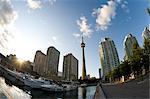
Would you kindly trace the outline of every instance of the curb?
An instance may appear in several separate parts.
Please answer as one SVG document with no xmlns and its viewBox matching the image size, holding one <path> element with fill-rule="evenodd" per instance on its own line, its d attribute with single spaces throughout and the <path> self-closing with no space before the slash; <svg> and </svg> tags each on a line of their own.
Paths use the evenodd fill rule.
<svg viewBox="0 0 150 99">
<path fill-rule="evenodd" d="M 106 94 L 105 94 L 101 85 L 102 84 L 98 84 L 96 88 L 96 89 L 93 99 L 106 99 Z"/>
</svg>

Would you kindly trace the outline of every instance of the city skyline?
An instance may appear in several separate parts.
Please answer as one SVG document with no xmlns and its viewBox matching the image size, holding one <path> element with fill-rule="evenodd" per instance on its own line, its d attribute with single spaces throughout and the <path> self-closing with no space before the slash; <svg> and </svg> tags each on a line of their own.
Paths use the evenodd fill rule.
<svg viewBox="0 0 150 99">
<path fill-rule="evenodd" d="M 0 5 L 4 6 L 0 10 L 0 37 L 1 41 L 0 52 L 5 55 L 12 54 L 16 54 L 18 58 L 24 59 L 25 60 L 29 60 L 33 62 L 34 56 L 36 51 L 39 50 L 46 54 L 46 51 L 49 46 L 53 46 L 60 51 L 59 71 L 62 71 L 63 61 L 63 56 L 68 53 L 72 53 L 79 61 L 79 77 L 81 76 L 82 66 L 82 55 L 80 46 L 81 40 L 81 35 L 85 36 L 85 43 L 86 45 L 85 50 L 86 70 L 87 74 L 98 77 L 99 73 L 98 72 L 99 67 L 100 69 L 99 52 L 98 53 L 100 38 L 110 37 L 114 42 L 116 46 L 119 56 L 120 62 L 123 58 L 125 53 L 123 46 L 123 41 L 125 36 L 130 33 L 136 37 L 139 44 L 141 47 L 143 41 L 141 36 L 143 31 L 145 27 L 149 25 L 149 23 L 146 19 L 149 17 L 146 11 L 149 3 L 148 0 L 116 0 L 112 1 L 102 0 L 92 0 L 94 1 L 86 0 L 81 0 L 71 1 L 63 0 L 65 1 L 53 0 L 39 0 L 39 2 L 33 2 L 33 0 L 25 0 L 21 1 L 15 0 L 8 0 L 6 1 L 0 0 Z M 100 11 L 104 12 L 106 13 L 100 13 Z M 4 45 L 6 46 L 4 49 Z"/>
</svg>

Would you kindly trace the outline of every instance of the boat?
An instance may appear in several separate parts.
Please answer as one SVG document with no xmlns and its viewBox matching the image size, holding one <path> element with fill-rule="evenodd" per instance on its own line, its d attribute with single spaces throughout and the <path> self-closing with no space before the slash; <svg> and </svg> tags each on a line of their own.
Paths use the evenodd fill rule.
<svg viewBox="0 0 150 99">
<path fill-rule="evenodd" d="M 76 89 L 77 89 L 78 86 L 72 83 L 68 83 L 70 84 L 66 83 L 57 84 L 53 82 L 52 82 L 48 85 L 41 85 L 41 89 L 45 91 L 56 92 L 63 92 L 61 91 L 65 92 L 72 91 Z"/>
<path fill-rule="evenodd" d="M 64 89 L 64 91 L 71 91 L 77 89 L 77 86 L 75 85 L 66 84 L 62 84 L 62 85 Z"/>
<path fill-rule="evenodd" d="M 56 84 L 51 84 L 47 85 L 41 85 L 41 89 L 44 91 L 55 92 L 63 92 L 64 91 L 63 86 L 60 86 Z"/>
<path fill-rule="evenodd" d="M 75 90 L 77 87 L 77 85 L 75 85 L 70 82 L 66 84 L 67 83 L 64 83 L 60 85 L 60 84 L 55 83 L 53 82 L 55 81 L 44 78 L 42 78 L 36 79 L 30 75 L 22 73 L 15 71 L 10 70 L 6 68 L 3 68 L 0 66 L 1 71 L 5 73 L 5 78 L 6 78 L 13 83 L 15 83 L 17 85 L 23 85 L 24 87 L 28 87 L 34 89 L 39 89 L 44 91 L 55 92 L 59 92 L 68 91 Z"/>
<path fill-rule="evenodd" d="M 20 73 L 14 70 L 14 71 L 8 69 L 0 65 L 0 71 L 2 72 L 2 76 L 7 80 L 16 85 L 24 85 L 24 83 L 22 79 L 22 78 L 24 74 L 22 73 Z"/>
<path fill-rule="evenodd" d="M 36 79 L 32 78 L 34 77 L 29 76 L 25 76 L 24 78 L 23 76 L 24 82 L 24 86 L 26 86 L 30 87 L 34 89 L 38 89 L 41 88 L 41 85 L 47 85 L 51 84 L 51 81 L 46 79 L 40 79 L 42 78 Z"/>
<path fill-rule="evenodd" d="M 54 82 L 51 80 L 49 80 L 45 78 L 42 78 L 42 77 L 38 79 L 36 79 L 30 75 L 28 74 L 21 73 L 16 71 L 13 71 L 3 67 L 0 65 L 0 71 L 3 72 L 4 77 L 10 81 L 14 84 L 17 85 L 19 85 L 32 88 L 33 89 L 40 89 L 41 87 L 41 85 L 50 85 Z"/>
<path fill-rule="evenodd" d="M 86 87 L 88 85 L 84 83 L 79 86 L 81 87 Z"/>
</svg>

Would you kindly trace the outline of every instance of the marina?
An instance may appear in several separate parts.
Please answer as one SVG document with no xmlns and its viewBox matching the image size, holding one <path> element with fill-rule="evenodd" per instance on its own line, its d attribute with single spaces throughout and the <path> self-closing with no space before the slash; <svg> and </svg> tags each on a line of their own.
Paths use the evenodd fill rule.
<svg viewBox="0 0 150 99">
<path fill-rule="evenodd" d="M 32 89 L 29 90 L 29 89 L 25 87 L 23 88 L 19 88 L 15 86 L 12 85 L 12 86 L 9 85 L 5 83 L 5 82 L 4 78 L 0 77 L 0 86 L 8 86 L 7 87 L 7 88 L 5 87 L 5 90 L 7 90 L 8 93 L 10 93 L 10 95 L 12 98 L 13 99 L 62 99 L 69 98 L 73 99 L 71 98 L 76 99 L 92 99 L 94 95 L 96 88 L 96 86 L 82 87 L 78 87 L 76 90 L 64 92 L 58 92 L 60 93 L 56 92 L 58 93 L 44 91 L 40 90 Z M 3 88 L 4 87 L 0 87 L 0 95 L 0 99 L 9 99 L 3 91 L 4 91 L 4 88 L 2 91 L 1 88 Z"/>
<path fill-rule="evenodd" d="M 150 12 L 149 0 L 0 0 L 0 99 L 108 99 L 131 99 L 135 98 L 140 99 L 150 99 L 149 91 L 150 57 L 150 26 L 149 22 Z"/>
<path fill-rule="evenodd" d="M 0 75 L 1 73 L 0 82 L 0 97 L 3 99 L 10 99 L 8 98 L 16 99 L 20 99 L 20 97 L 24 97 L 24 99 L 33 99 L 40 98 L 59 99 L 67 98 L 82 99 L 89 99 L 93 98 L 95 92 L 96 86 L 87 86 L 87 84 L 84 84 L 80 85 L 69 82 L 70 83 L 66 82 L 59 84 L 58 84 L 52 80 L 49 80 L 44 78 L 40 78 L 36 79 L 30 75 L 25 74 L 14 71 L 12 71 L 8 69 L 1 66 L 0 67 Z M 12 89 L 14 91 L 11 91 Z M 11 90 L 9 90 L 10 88 Z M 19 98 L 16 98 L 17 97 Z"/>
<path fill-rule="evenodd" d="M 54 82 L 55 81 L 44 78 L 40 78 L 36 79 L 32 76 L 27 74 L 20 73 L 16 71 L 12 71 L 2 66 L 0 66 L 0 70 L 3 77 L 6 79 L 11 83 L 17 85 L 15 86 L 28 87 L 32 89 L 36 89 L 45 91 L 56 92 L 60 92 L 74 90 L 78 87 L 77 86 L 76 84 L 69 83 L 71 84 L 62 84 L 64 83 L 58 84 L 54 83 Z"/>
</svg>

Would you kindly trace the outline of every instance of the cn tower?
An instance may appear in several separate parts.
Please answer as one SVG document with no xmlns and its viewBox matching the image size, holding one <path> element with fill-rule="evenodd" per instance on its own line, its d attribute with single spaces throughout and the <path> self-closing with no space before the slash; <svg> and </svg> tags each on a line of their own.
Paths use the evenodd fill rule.
<svg viewBox="0 0 150 99">
<path fill-rule="evenodd" d="M 81 47 L 82 49 L 82 80 L 86 79 L 86 70 L 85 61 L 85 57 L 84 50 L 85 44 L 83 40 L 83 35 L 82 37 Z"/>
</svg>

